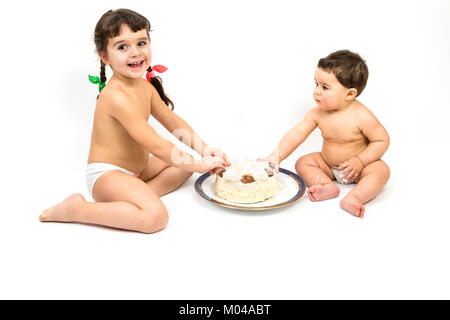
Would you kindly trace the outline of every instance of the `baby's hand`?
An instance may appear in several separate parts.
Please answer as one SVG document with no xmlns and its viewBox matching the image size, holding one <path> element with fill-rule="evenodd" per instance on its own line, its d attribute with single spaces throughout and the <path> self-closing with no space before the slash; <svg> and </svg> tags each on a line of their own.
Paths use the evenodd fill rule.
<svg viewBox="0 0 450 320">
<path fill-rule="evenodd" d="M 214 156 L 221 157 L 223 160 L 226 166 L 230 166 L 231 164 L 227 156 L 220 148 L 216 147 L 206 147 L 204 150 L 202 157 L 209 156 Z"/>
<path fill-rule="evenodd" d="M 341 166 L 337 169 L 342 170 L 340 175 L 345 176 L 346 181 L 347 180 L 356 180 L 364 167 L 364 165 L 361 160 L 357 156 L 353 156 L 348 160 L 339 165 Z"/>
<path fill-rule="evenodd" d="M 226 166 L 225 162 L 222 157 L 214 156 L 204 156 L 200 161 L 199 159 L 199 164 L 196 171 L 200 173 L 204 173 L 209 171 L 212 175 L 213 174 L 215 170 L 220 168 L 224 170 Z"/>
<path fill-rule="evenodd" d="M 279 157 L 278 157 L 274 155 L 270 155 L 269 157 L 263 158 L 258 158 L 257 161 L 262 161 L 262 162 L 266 161 L 268 162 L 270 166 L 272 166 L 276 173 L 277 172 L 278 174 L 280 165 Z"/>
</svg>

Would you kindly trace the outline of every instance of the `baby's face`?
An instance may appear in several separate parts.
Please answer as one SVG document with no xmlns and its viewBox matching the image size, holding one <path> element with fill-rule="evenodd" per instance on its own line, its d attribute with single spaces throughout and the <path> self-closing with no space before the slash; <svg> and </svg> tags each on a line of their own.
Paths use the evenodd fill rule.
<svg viewBox="0 0 450 320">
<path fill-rule="evenodd" d="M 107 65 L 110 65 L 114 72 L 119 74 L 127 78 L 137 79 L 142 77 L 147 70 L 151 63 L 152 56 L 150 48 L 150 42 L 146 30 L 144 29 L 135 32 L 126 24 L 122 25 L 120 35 L 113 38 L 109 39 L 107 49 L 107 56 L 101 56 Z"/>
<path fill-rule="evenodd" d="M 333 73 L 329 73 L 319 68 L 316 68 L 315 75 L 315 80 L 316 86 L 313 95 L 316 103 L 325 110 L 334 110 L 339 108 L 346 103 L 349 89 L 345 87 L 338 81 L 336 77 Z"/>
</svg>

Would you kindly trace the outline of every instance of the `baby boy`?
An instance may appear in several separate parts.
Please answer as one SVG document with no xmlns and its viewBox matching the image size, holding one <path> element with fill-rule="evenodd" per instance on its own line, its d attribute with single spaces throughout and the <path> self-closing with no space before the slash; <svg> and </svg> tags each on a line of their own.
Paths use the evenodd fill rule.
<svg viewBox="0 0 450 320">
<path fill-rule="evenodd" d="M 334 198 L 339 195 L 339 188 L 331 181 L 335 179 L 340 183 L 356 183 L 355 187 L 340 201 L 340 207 L 358 217 L 363 217 L 365 210 L 364 204 L 374 198 L 388 181 L 391 170 L 381 158 L 389 146 L 389 134 L 369 109 L 356 99 L 364 90 L 368 77 L 368 70 L 366 62 L 357 54 L 344 49 L 333 53 L 319 60 L 315 73 L 315 79 L 314 100 L 318 105 L 307 113 L 302 121 L 286 133 L 276 148 L 267 159 L 278 171 L 280 163 L 292 153 L 308 136 L 317 126 L 321 131 L 323 139 L 322 151 L 309 154 L 298 159 L 295 167 L 298 174 L 304 179 L 308 189 L 309 198 L 313 201 L 319 201 Z"/>
</svg>

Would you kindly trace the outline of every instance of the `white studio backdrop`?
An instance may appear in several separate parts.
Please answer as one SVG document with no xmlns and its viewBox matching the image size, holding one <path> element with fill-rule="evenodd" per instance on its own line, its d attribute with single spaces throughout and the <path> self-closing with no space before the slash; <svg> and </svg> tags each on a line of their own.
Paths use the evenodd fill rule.
<svg viewBox="0 0 450 320">
<path fill-rule="evenodd" d="M 376 284 L 360 275 L 346 288 L 345 281 L 327 276 L 324 282 L 302 279 L 303 290 L 295 278 L 297 272 L 327 272 L 323 267 L 289 265 L 282 281 L 293 281 L 299 288 L 284 286 L 272 275 L 262 272 L 257 274 L 266 280 L 266 286 L 254 279 L 235 293 L 241 298 L 400 297 L 420 297 L 449 298 L 448 258 L 439 255 L 449 238 L 445 231 L 449 222 L 445 188 L 449 176 L 445 168 L 450 130 L 449 60 L 450 54 L 450 1 L 384 1 L 125 1 L 101 1 L 82 3 L 16 1 L 3 5 L 4 18 L 0 22 L 2 33 L 2 51 L 1 104 L 3 113 L 1 130 L 3 153 L 2 213 L 0 253 L 10 262 L 0 266 L 0 297 L 58 297 L 57 288 L 61 297 L 123 297 L 156 298 L 233 298 L 234 289 L 219 281 L 224 287 L 210 288 L 197 271 L 195 259 L 215 246 L 205 247 L 203 239 L 217 235 L 215 216 L 204 214 L 202 232 L 191 235 L 181 224 L 189 222 L 189 212 L 215 211 L 214 207 L 204 206 L 194 193 L 192 183 L 166 198 L 170 209 L 179 201 L 189 201 L 183 215 L 175 212 L 171 219 L 172 230 L 143 238 L 131 233 L 109 232 L 101 228 L 80 228 L 37 223 L 37 217 L 42 210 L 75 192 L 85 193 L 84 172 L 98 87 L 89 83 L 87 75 L 99 74 L 99 62 L 93 42 L 93 32 L 96 22 L 106 10 L 125 7 L 144 14 L 152 24 L 151 38 L 154 64 L 165 64 L 169 69 L 162 76 L 165 89 L 175 104 L 175 112 L 184 118 L 208 144 L 222 148 L 232 160 L 244 158 L 249 159 L 267 155 L 287 130 L 296 124 L 313 105 L 314 72 L 318 59 L 340 49 L 349 49 L 359 53 L 367 62 L 370 74 L 367 86 L 359 100 L 370 108 L 391 134 L 391 146 L 383 159 L 391 166 L 392 177 L 379 208 L 387 208 L 391 215 L 401 214 L 416 219 L 393 225 L 383 230 L 401 245 L 392 251 L 375 250 L 374 254 L 386 264 L 397 257 L 397 249 L 407 256 L 399 265 L 415 262 L 421 264 L 398 282 L 391 281 L 394 289 Z M 114 294 L 110 283 L 103 279 L 104 288 L 85 292 L 86 284 L 76 284 L 67 279 L 63 288 L 50 277 L 45 281 L 26 267 L 30 262 L 45 263 L 34 246 L 54 245 L 53 240 L 71 233 L 70 249 L 62 256 L 110 261 L 111 255 L 91 252 L 87 243 L 77 248 L 75 239 L 79 230 L 113 252 L 106 240 L 124 250 L 129 237 L 153 243 L 148 250 L 171 261 L 168 252 L 176 249 L 181 237 L 190 237 L 198 249 L 181 257 L 191 260 L 194 278 L 176 278 L 166 290 L 162 281 L 155 284 L 160 291 L 141 291 L 123 279 L 118 282 L 128 293 Z M 283 260 L 282 254 L 293 254 L 297 231 L 313 236 L 314 224 L 309 229 L 306 222 L 298 229 L 278 223 L 274 236 L 292 232 L 283 238 L 287 243 L 265 240 L 266 249 L 254 249 L 261 255 L 276 252 L 274 259 Z M 387 227 L 391 220 L 386 216 L 384 221 L 368 222 L 364 225 L 345 219 L 355 233 L 370 241 L 369 247 L 390 248 L 389 243 L 375 228 Z M 249 234 L 245 248 L 255 248 L 252 238 L 258 239 L 259 231 L 251 229 L 256 220 L 242 214 L 242 226 L 235 226 L 242 236 L 230 241 L 225 230 L 223 240 L 216 239 L 217 248 L 227 249 L 226 243 L 238 248 Z M 325 225 L 331 236 L 301 247 L 306 260 L 341 263 L 342 257 L 335 256 L 329 261 L 317 254 L 314 245 L 326 251 L 335 231 L 331 225 Z M 321 133 L 317 131 L 281 165 L 291 170 L 300 155 L 321 150 Z M 373 291 L 350 292 L 357 280 L 372 286 Z M 176 142 L 157 122 L 150 120 L 161 135 Z M 218 273 L 207 273 L 211 278 L 227 271 L 203 259 Z M 231 268 L 232 276 L 245 282 L 239 268 Z M 240 251 L 237 256 L 256 263 L 264 260 L 251 259 Z M 140 251 L 131 251 L 124 258 L 133 260 Z M 346 245 L 350 246 L 357 240 L 344 236 Z M 273 260 L 265 261 L 273 270 L 279 267 Z M 365 264 L 367 278 L 375 270 Z M 51 248 L 41 255 L 52 260 Z M 380 268 L 379 272 L 389 278 L 389 269 Z M 313 206 L 303 198 L 301 208 Z M 19 281 L 19 270 L 29 284 Z M 221 211 L 220 220 L 231 215 Z M 126 263 L 112 259 L 126 269 Z M 417 249 L 427 260 L 415 255 Z M 65 249 L 58 243 L 59 255 Z M 342 256 L 352 259 L 348 252 Z"/>
</svg>

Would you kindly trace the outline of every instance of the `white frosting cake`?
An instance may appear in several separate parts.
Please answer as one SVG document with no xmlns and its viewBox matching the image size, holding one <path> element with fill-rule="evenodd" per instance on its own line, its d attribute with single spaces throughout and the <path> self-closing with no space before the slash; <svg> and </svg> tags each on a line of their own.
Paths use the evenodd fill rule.
<svg viewBox="0 0 450 320">
<path fill-rule="evenodd" d="M 238 203 L 253 203 L 263 201 L 273 196 L 277 189 L 277 183 L 274 171 L 269 166 L 267 162 L 251 161 L 241 161 L 239 162 L 233 162 L 232 165 L 225 170 L 216 174 L 216 178 L 215 187 L 217 195 L 226 200 Z"/>
</svg>

